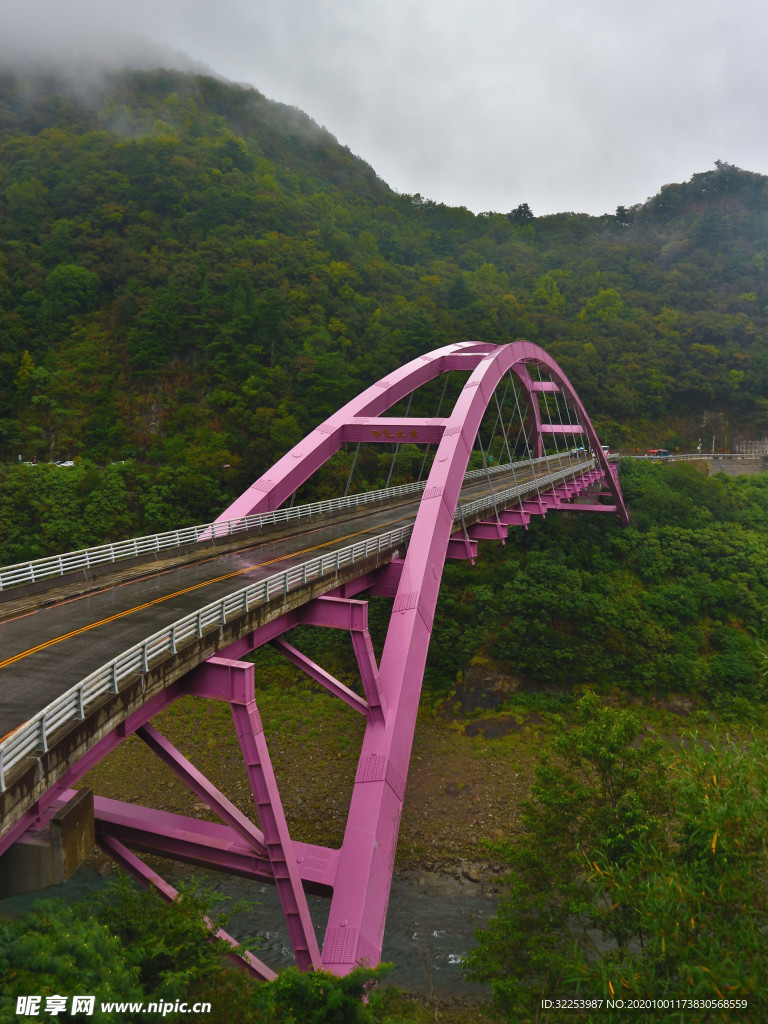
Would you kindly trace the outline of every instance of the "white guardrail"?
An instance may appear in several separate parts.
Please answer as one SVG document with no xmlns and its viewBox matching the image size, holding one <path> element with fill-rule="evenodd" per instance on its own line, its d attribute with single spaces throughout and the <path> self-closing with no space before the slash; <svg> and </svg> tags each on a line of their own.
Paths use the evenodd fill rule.
<svg viewBox="0 0 768 1024">
<path fill-rule="evenodd" d="M 0 792 L 5 791 L 5 775 L 25 758 L 48 750 L 48 736 L 63 725 L 84 719 L 88 705 L 108 693 L 118 693 L 121 681 L 147 672 L 153 663 L 170 654 L 175 654 L 179 646 L 204 635 L 206 631 L 224 625 L 230 619 L 306 583 L 386 549 L 398 546 L 410 536 L 412 528 L 410 524 L 318 557 L 252 584 L 200 609 L 164 628 L 96 670 L 46 707 L 0 743 Z M 542 490 L 569 477 L 580 475 L 595 465 L 593 459 L 580 463 L 483 497 L 461 506 L 454 521 L 460 524 L 462 516 L 501 507 L 525 493 Z M 468 474 L 473 477 L 487 474 L 484 469 Z M 496 472 L 507 467 L 495 467 Z M 531 461 L 545 462 L 546 458 Z"/>
<path fill-rule="evenodd" d="M 46 557 L 0 569 L 0 592 L 16 586 L 52 578 L 76 570 L 168 550 L 201 540 L 223 538 L 269 526 L 297 521 L 302 518 L 326 514 L 330 512 L 416 492 L 424 487 L 424 482 L 369 492 L 362 492 L 342 498 L 332 499 L 214 523 L 209 523 Z"/>
<path fill-rule="evenodd" d="M 215 523 L 204 524 L 46 557 L 0 568 L 0 592 L 19 586 L 57 577 L 70 572 L 139 556 L 168 550 L 201 540 L 227 537 L 269 526 L 297 521 L 303 518 L 324 515 L 338 510 L 414 494 L 424 489 L 426 481 L 413 483 L 290 507 Z M 545 461 L 551 456 L 513 464 L 521 467 Z M 467 473 L 465 480 L 486 474 L 485 468 Z M 495 474 L 509 468 L 508 464 L 490 468 L 489 472 Z"/>
</svg>

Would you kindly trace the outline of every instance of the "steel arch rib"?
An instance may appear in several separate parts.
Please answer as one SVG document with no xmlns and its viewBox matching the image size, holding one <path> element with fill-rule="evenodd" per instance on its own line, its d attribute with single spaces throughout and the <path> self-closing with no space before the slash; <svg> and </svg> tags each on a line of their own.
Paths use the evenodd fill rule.
<svg viewBox="0 0 768 1024">
<path fill-rule="evenodd" d="M 403 440 L 424 440 L 439 433 L 439 444 L 418 512 L 400 578 L 378 673 L 384 714 L 369 714 L 356 774 L 322 953 L 322 967 L 342 975 L 361 963 L 377 964 L 381 958 L 384 928 L 400 820 L 422 682 L 444 562 L 462 484 L 477 431 L 498 383 L 510 369 L 525 387 L 529 415 L 533 413 L 536 450 L 541 452 L 541 416 L 527 366 L 543 367 L 576 411 L 615 500 L 619 518 L 628 521 L 619 486 L 584 407 L 564 373 L 544 350 L 531 342 L 520 341 L 501 346 L 472 342 L 448 346 L 414 360 L 366 390 L 312 432 L 225 511 L 221 520 L 276 508 L 346 441 L 392 439 L 400 435 L 382 436 L 384 422 L 416 432 L 404 434 Z M 470 375 L 448 419 L 383 421 L 382 413 L 426 382 L 449 370 L 470 370 Z"/>
</svg>

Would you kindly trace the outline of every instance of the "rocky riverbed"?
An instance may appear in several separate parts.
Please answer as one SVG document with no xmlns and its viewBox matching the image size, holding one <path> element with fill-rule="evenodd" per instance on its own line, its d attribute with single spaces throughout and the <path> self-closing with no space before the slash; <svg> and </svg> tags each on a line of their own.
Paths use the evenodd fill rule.
<svg viewBox="0 0 768 1024">
<path fill-rule="evenodd" d="M 397 868 L 418 881 L 419 874 L 446 872 L 474 883 L 493 886 L 498 875 L 487 843 L 507 837 L 518 828 L 520 803 L 527 795 L 547 724 L 539 715 L 490 714 L 485 718 L 455 720 L 445 707 L 422 711 L 415 736 L 398 847 Z M 364 722 L 325 694 L 272 686 L 258 696 L 271 757 L 291 833 L 301 840 L 335 846 L 341 844 Z M 254 815 L 253 802 L 228 707 L 217 703 L 184 699 L 154 720 L 159 729 L 246 814 Z M 211 811 L 134 736 L 93 769 L 83 780 L 101 795 L 193 816 L 207 817 Z"/>
</svg>

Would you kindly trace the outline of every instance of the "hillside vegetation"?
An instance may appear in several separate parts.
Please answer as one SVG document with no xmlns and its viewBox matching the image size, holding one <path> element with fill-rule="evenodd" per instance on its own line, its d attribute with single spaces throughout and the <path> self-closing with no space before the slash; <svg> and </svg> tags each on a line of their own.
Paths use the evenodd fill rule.
<svg viewBox="0 0 768 1024">
<path fill-rule="evenodd" d="M 510 212 L 478 214 L 395 193 L 371 169 L 300 112 L 214 78 L 158 71 L 120 73 L 88 85 L 0 74 L 0 562 L 7 563 L 117 538 L 209 520 L 280 455 L 347 399 L 405 361 L 441 344 L 473 338 L 502 343 L 522 336 L 540 343 L 563 365 L 602 435 L 615 447 L 695 445 L 701 435 L 723 447 L 768 434 L 768 178 L 723 164 L 604 218 L 571 213 L 537 218 L 523 200 Z M 540 1002 L 547 995 L 716 999 L 706 1020 L 728 1020 L 736 998 L 765 1013 L 766 761 L 764 747 L 768 644 L 768 476 L 708 477 L 700 465 L 624 460 L 620 475 L 632 522 L 626 529 L 613 518 L 558 512 L 511 531 L 506 547 L 484 541 L 476 567 L 449 562 L 435 619 L 422 713 L 435 727 L 420 732 L 404 840 L 412 854 L 442 860 L 478 843 L 507 874 L 499 912 L 464 965 L 493 988 L 495 1020 L 559 1022 Z M 45 905 L 17 923 L 0 921 L 0 969 L 8 1012 L 17 993 L 69 991 L 73 948 L 96 943 L 104 961 L 89 990 L 107 998 L 208 997 L 230 1020 L 437 1020 L 438 1010 L 367 988 L 370 972 L 340 980 L 291 972 L 259 990 L 219 964 L 216 949 L 202 942 L 201 904 L 190 892 L 169 912 L 124 890 L 72 913 Z M 354 778 L 354 739 L 329 728 L 330 703 L 299 684 L 272 650 L 259 652 L 263 707 L 274 704 L 270 748 L 288 780 L 301 778 L 280 752 L 284 737 L 314 744 L 335 772 L 317 771 L 313 783 L 336 786 L 345 763 Z M 356 664 L 338 631 L 305 629 L 297 645 L 343 681 L 358 686 Z M 304 787 L 287 809 L 320 830 L 316 840 L 339 842 L 336 800 L 311 802 Z M 229 753 L 182 708 L 175 724 L 213 771 L 227 769 Z M 382 485 L 391 455 L 362 452 L 354 487 Z M 392 602 L 370 601 L 374 647 L 379 653 Z M 353 454 L 341 454 L 319 493 L 340 494 Z M 484 1007 L 456 1008 L 455 1020 L 486 1020 Z M 118 788 L 138 773 L 100 765 Z M 400 456 L 398 474 L 415 467 L 413 445 Z M 678 716 L 703 732 L 680 741 Z M 15 464 L 71 458 L 72 468 Z M 615 705 L 646 706 L 648 721 Z"/>
<path fill-rule="evenodd" d="M 438 345 L 468 338 L 502 342 L 523 336 L 541 343 L 559 360 L 612 445 L 694 444 L 704 429 L 726 447 L 738 433 L 759 437 L 768 431 L 768 289 L 768 178 L 721 163 L 684 184 L 669 184 L 644 204 L 603 217 L 567 213 L 537 218 L 523 201 L 511 212 L 480 214 L 393 192 L 373 171 L 301 112 L 267 100 L 254 90 L 191 74 L 160 71 L 119 73 L 87 87 L 44 78 L 0 77 L 0 429 L 3 461 L 86 457 L 98 463 L 133 457 L 146 464 L 188 465 L 230 494 L 250 481 L 343 401 L 396 365 Z"/>
</svg>

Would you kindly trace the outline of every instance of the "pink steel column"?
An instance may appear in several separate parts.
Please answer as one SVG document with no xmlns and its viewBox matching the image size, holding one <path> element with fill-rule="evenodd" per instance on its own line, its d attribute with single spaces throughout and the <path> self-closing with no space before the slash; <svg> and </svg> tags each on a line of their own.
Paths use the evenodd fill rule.
<svg viewBox="0 0 768 1024">
<path fill-rule="evenodd" d="M 242 704 L 232 703 L 232 711 L 236 729 L 264 836 L 268 854 L 298 968 L 304 970 L 320 967 L 320 955 L 302 884 L 270 759 L 256 702 L 252 699 Z M 253 672 L 253 664 L 242 663 L 243 670 Z"/>
<path fill-rule="evenodd" d="M 386 709 L 382 704 L 379 681 L 379 672 L 368 627 L 368 611 L 367 602 L 331 596 L 322 596 L 303 608 L 300 613 L 302 623 L 349 630 L 353 648 L 358 665 L 368 707 L 375 714 L 385 715 Z"/>
<path fill-rule="evenodd" d="M 340 698 L 351 707 L 363 714 L 369 712 L 370 704 L 364 700 L 334 677 L 286 641 L 279 638 L 271 641 L 271 645 L 288 659 L 293 664 L 323 686 L 331 693 Z"/>
<path fill-rule="evenodd" d="M 239 834 L 257 856 L 264 856 L 267 852 L 263 835 L 230 801 L 163 736 L 152 726 L 147 724 L 137 730 L 137 734 L 158 757 L 180 777 L 185 784 L 201 799 L 227 824 Z"/>
<path fill-rule="evenodd" d="M 261 836 L 283 911 L 298 967 L 303 970 L 316 969 L 320 963 L 320 955 L 297 862 L 295 849 L 289 833 L 258 710 L 254 697 L 254 664 L 213 656 L 195 671 L 193 687 L 199 695 L 226 701 L 230 704 L 237 733 L 262 830 Z"/>
</svg>

